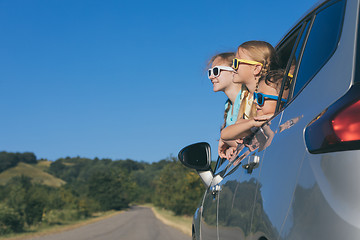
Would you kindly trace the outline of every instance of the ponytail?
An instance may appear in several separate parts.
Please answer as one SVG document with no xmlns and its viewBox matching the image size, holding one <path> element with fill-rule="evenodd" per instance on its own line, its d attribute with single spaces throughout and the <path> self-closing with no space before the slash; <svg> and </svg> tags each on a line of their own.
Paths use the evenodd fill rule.
<svg viewBox="0 0 360 240">
<path fill-rule="evenodd" d="M 224 103 L 228 105 L 227 106 L 224 113 L 224 122 L 222 126 L 221 127 L 220 131 L 226 127 L 226 122 L 228 113 L 232 104 L 231 103 L 230 99 L 227 99 L 226 103 Z"/>
</svg>

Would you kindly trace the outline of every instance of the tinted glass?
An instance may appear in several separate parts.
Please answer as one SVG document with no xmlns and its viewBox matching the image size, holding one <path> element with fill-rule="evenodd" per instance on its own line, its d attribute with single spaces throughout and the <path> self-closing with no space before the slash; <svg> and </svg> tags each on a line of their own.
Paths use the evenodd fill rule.
<svg viewBox="0 0 360 240">
<path fill-rule="evenodd" d="M 317 14 L 309 35 L 303 55 L 297 77 L 294 92 L 294 96 L 302 89 L 321 68 L 335 51 L 338 43 L 341 31 L 342 22 L 344 11 L 345 1 L 340 1 L 333 4 L 321 11 Z"/>
<path fill-rule="evenodd" d="M 213 73 L 215 77 L 217 77 L 219 73 L 219 69 L 216 67 L 214 68 L 213 69 Z"/>
<path fill-rule="evenodd" d="M 307 35 L 310 23 L 310 21 L 308 21 L 304 24 L 306 24 L 305 30 L 303 32 L 299 41 L 299 43 L 296 50 L 295 55 L 295 60 L 292 61 L 295 61 L 297 63 L 299 59 L 302 47 L 303 47 L 304 42 L 306 35 Z"/>
<path fill-rule="evenodd" d="M 260 93 L 258 93 L 254 92 L 254 99 L 260 107 L 261 106 L 262 106 L 264 102 L 264 98 L 262 94 Z"/>
<path fill-rule="evenodd" d="M 287 70 L 286 75 L 290 74 L 290 76 L 293 76 L 299 53 L 297 55 L 298 49 L 302 49 L 303 41 L 307 33 L 308 27 L 308 21 L 304 21 L 304 23 L 300 23 L 297 28 L 290 33 L 288 37 L 279 44 L 276 49 L 279 59 L 280 68 Z M 287 99 L 289 94 L 289 87 L 292 81 L 292 77 L 283 78 L 283 86 L 281 92 L 280 91 L 281 98 Z M 278 102 L 277 109 L 284 106 L 284 103 Z"/>
<path fill-rule="evenodd" d="M 285 90 L 287 90 L 283 92 L 283 98 L 287 98 L 289 93 L 289 88 L 292 88 L 290 87 L 294 85 L 293 80 L 296 76 L 296 70 L 298 67 L 301 51 L 303 48 L 303 47 L 306 37 L 307 36 L 311 20 L 310 22 L 309 20 L 304 23 L 305 25 L 304 31 L 302 31 L 302 35 L 298 37 L 300 38 L 295 51 L 293 58 L 289 62 L 288 64 L 290 64 L 289 70 L 286 75 L 290 78 L 286 79 L 288 81 L 285 86 Z M 292 76 L 292 77 L 289 76 L 293 75 Z"/>
<path fill-rule="evenodd" d="M 277 47 L 277 52 L 279 59 L 279 64 L 281 68 L 285 69 L 289 60 L 291 53 L 297 38 L 300 30 L 300 28 L 297 28 L 288 38 Z"/>
<path fill-rule="evenodd" d="M 237 63 L 238 63 L 236 58 L 234 58 L 232 62 L 232 67 L 233 69 L 237 69 Z"/>
</svg>

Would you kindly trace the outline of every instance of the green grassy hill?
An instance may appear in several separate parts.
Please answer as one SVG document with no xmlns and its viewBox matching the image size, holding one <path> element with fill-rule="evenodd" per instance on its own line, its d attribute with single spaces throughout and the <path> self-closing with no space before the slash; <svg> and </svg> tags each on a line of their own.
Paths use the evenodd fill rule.
<svg viewBox="0 0 360 240">
<path fill-rule="evenodd" d="M 21 162 L 15 167 L 9 169 L 1 173 L 0 174 L 0 183 L 1 185 L 5 185 L 12 177 L 23 175 L 27 176 L 32 178 L 33 183 L 38 183 L 54 187 L 59 187 L 64 184 L 65 184 L 65 181 L 55 177 L 52 175 L 48 173 L 44 172 L 49 166 L 51 162 L 45 161 L 41 161 L 37 164 L 28 164 Z"/>
</svg>

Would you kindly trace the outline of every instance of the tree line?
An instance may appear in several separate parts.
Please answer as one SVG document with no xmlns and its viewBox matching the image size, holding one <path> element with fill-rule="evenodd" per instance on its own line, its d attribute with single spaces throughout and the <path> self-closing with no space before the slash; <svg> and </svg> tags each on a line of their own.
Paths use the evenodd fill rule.
<svg viewBox="0 0 360 240">
<path fill-rule="evenodd" d="M 1 151 L 3 152 L 0 152 L 0 173 L 6 170 L 15 166 L 20 162 L 29 163 L 37 163 L 37 159 L 34 153 L 29 152 L 19 153 L 9 153 L 5 151 Z"/>
<path fill-rule="evenodd" d="M 153 163 L 139 162 L 130 159 L 122 160 L 100 159 L 93 159 L 77 157 L 68 157 L 58 159 L 51 164 L 47 171 L 54 176 L 63 180 L 67 183 L 59 187 L 51 187 L 32 182 L 30 177 L 18 176 L 7 182 L 4 186 L 0 186 L 0 234 L 23 231 L 30 226 L 43 224 L 52 225 L 89 217 L 95 212 L 113 210 L 119 210 L 127 208 L 132 204 L 152 203 L 156 206 L 173 211 L 177 215 L 192 215 L 200 201 L 203 191 L 203 185 L 196 172 L 186 168 L 179 163 L 176 158 L 172 157 Z M 5 159 L 9 159 L 9 155 L 13 156 L 17 154 L 2 152 L 0 156 L 0 163 Z M 26 163 L 34 164 L 38 161 L 33 153 L 35 161 Z"/>
</svg>

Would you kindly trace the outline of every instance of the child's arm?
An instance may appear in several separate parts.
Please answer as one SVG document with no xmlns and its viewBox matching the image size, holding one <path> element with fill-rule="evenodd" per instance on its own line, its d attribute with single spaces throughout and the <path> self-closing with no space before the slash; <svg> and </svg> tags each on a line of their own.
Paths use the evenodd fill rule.
<svg viewBox="0 0 360 240">
<path fill-rule="evenodd" d="M 254 119 L 239 119 L 236 123 L 225 128 L 221 131 L 221 139 L 226 141 L 231 140 L 242 138 L 250 134 L 251 134 L 250 128 L 254 127 L 255 121 Z"/>
<path fill-rule="evenodd" d="M 225 128 L 221 131 L 221 139 L 225 140 L 225 141 L 229 140 L 233 140 L 245 137 L 251 134 L 252 133 L 250 129 L 253 127 L 260 127 L 265 122 L 273 116 L 273 114 L 268 114 L 270 115 L 266 115 L 250 119 L 239 119 L 236 123 Z"/>
</svg>

